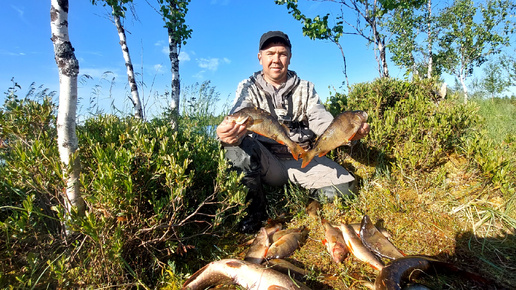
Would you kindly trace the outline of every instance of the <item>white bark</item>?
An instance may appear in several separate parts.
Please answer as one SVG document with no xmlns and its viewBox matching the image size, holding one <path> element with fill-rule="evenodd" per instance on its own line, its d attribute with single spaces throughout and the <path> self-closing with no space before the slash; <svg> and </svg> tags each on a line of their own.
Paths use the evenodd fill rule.
<svg viewBox="0 0 516 290">
<path fill-rule="evenodd" d="M 428 18 L 427 22 L 428 36 L 428 64 L 427 77 L 429 80 L 432 76 L 433 66 L 433 52 L 432 48 L 433 44 L 433 36 L 432 21 L 431 16 L 432 18 L 432 4 L 431 0 L 428 0 L 427 4 Z"/>
<path fill-rule="evenodd" d="M 180 92 L 179 69 L 179 49 L 180 45 L 173 37 L 173 32 L 169 30 L 169 56 L 171 63 L 171 99 L 172 97 L 171 106 L 172 117 L 171 124 L 172 128 L 177 129 L 177 125 L 179 113 Z"/>
<path fill-rule="evenodd" d="M 59 154 L 63 165 L 64 179 L 66 184 L 64 200 L 69 214 L 74 206 L 79 214 L 83 214 L 85 210 L 85 205 L 80 193 L 80 185 L 79 181 L 80 169 L 80 161 L 78 157 L 72 158 L 78 147 L 78 141 L 76 133 L 77 89 L 77 78 L 79 71 L 79 63 L 75 56 L 74 51 L 69 39 L 68 30 L 68 0 L 51 0 L 51 12 L 50 10 L 52 40 L 54 47 L 55 59 L 58 67 L 60 84 L 58 113 L 57 122 L 57 138 Z"/>
<path fill-rule="evenodd" d="M 118 33 L 122 50 L 123 56 L 125 63 L 128 77 L 128 81 L 130 86 L 133 106 L 134 110 L 135 117 L 139 118 L 143 118 L 143 111 L 140 99 L 136 82 L 135 77 L 134 71 L 127 44 L 125 31 L 121 23 L 119 16 L 114 13 L 114 18 L 115 24 L 117 28 Z"/>
<path fill-rule="evenodd" d="M 467 104 L 468 98 L 468 93 L 465 81 L 465 76 L 463 75 L 460 76 L 460 81 L 463 89 L 464 95 L 464 103 Z"/>
</svg>

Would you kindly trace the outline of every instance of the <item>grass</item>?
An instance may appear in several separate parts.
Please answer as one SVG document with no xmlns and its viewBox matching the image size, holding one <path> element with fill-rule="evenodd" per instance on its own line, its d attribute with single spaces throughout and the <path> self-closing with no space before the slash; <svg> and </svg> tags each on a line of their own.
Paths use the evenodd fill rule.
<svg viewBox="0 0 516 290">
<path fill-rule="evenodd" d="M 338 200 L 333 203 L 323 205 L 320 216 L 334 223 L 359 223 L 364 214 L 370 215 L 371 219 L 386 228 L 392 235 L 391 241 L 407 255 L 426 255 L 451 263 L 464 270 L 479 275 L 488 280 L 491 289 L 510 289 L 516 287 L 516 243 L 515 220 L 504 210 L 507 200 L 500 188 L 488 180 L 471 157 L 459 151 L 447 155 L 440 165 L 429 171 L 406 171 L 390 168 L 388 161 L 369 156 L 366 139 L 365 144 L 353 149 L 343 148 L 335 151 L 333 157 L 353 171 L 360 183 L 358 194 L 353 200 Z M 309 217 L 301 206 L 307 203 L 307 191 L 290 185 L 280 189 L 269 188 L 269 200 L 273 201 L 268 212 L 274 216 L 285 215 L 289 217 L 286 227 L 306 226 L 310 229 L 309 240 L 287 260 L 312 272 L 305 283 L 313 289 L 366 289 L 375 281 L 378 271 L 350 256 L 341 264 L 334 263 L 321 241 L 324 237 L 324 230 L 319 220 Z M 516 135 L 515 112 L 514 106 L 496 105 L 489 101 L 480 102 L 479 114 L 486 120 L 483 124 L 489 133 L 488 137 L 500 143 Z M 461 275 L 444 274 L 422 278 L 425 283 L 433 289 L 484 289 L 469 278 Z M 229 248 L 227 257 L 244 258 L 247 247 Z M 229 239 L 237 238 L 241 241 L 252 237 L 236 234 L 228 234 Z M 516 155 L 516 150 L 505 153 Z"/>
<path fill-rule="evenodd" d="M 201 129 L 216 122 L 202 97 L 185 112 L 191 122 L 182 123 L 180 134 L 169 133 L 166 118 L 141 123 L 129 118 L 99 116 L 87 121 L 80 127 L 84 193 L 90 205 L 89 216 L 73 221 L 77 235 L 65 236 L 58 230 L 63 220 L 59 209 L 60 169 L 55 142 L 53 107 L 47 102 L 42 104 L 13 97 L 0 113 L 0 137 L 9 142 L 0 146 L 0 158 L 8 163 L 0 164 L 0 231 L 0 288 L 153 288 L 178 289 L 191 274 L 209 262 L 226 258 L 243 258 L 248 248 L 244 243 L 254 236 L 236 233 L 233 226 L 238 222 L 244 191 L 236 175 L 228 171 L 218 144 Z M 516 134 L 514 102 L 498 99 L 481 101 L 468 108 L 445 101 L 438 104 L 427 101 L 425 83 L 416 85 L 392 80 L 381 80 L 376 83 L 357 86 L 355 98 L 346 99 L 351 107 L 367 107 L 373 127 L 372 134 L 352 148 L 344 147 L 332 151 L 329 156 L 354 173 L 358 181 L 358 191 L 355 197 L 323 205 L 320 216 L 334 223 L 358 223 L 365 214 L 390 232 L 392 242 L 405 253 L 411 255 L 430 255 L 488 279 L 499 289 L 516 289 L 516 195 Z M 314 289 L 365 289 L 375 281 L 378 271 L 350 256 L 341 264 L 334 263 L 321 242 L 325 234 L 319 218 L 308 217 L 305 207 L 309 200 L 308 191 L 290 184 L 280 188 L 266 187 L 269 202 L 268 213 L 272 219 L 283 219 L 285 227 L 307 226 L 310 230 L 307 242 L 288 259 L 293 263 L 310 271 L 305 283 Z M 456 274 L 422 277 L 426 284 L 435 289 L 474 289 L 479 286 Z M 199 216 L 185 217 L 211 192 L 217 193 L 217 199 L 209 200 Z M 177 224 L 188 221 L 187 226 L 168 228 L 168 224 Z M 478 113 L 483 121 L 479 123 L 469 117 Z M 337 112 L 345 109 L 339 105 L 331 108 Z M 30 129 L 45 124 L 44 130 Z M 213 91 L 208 90 L 207 96 L 215 97 Z M 225 205 L 228 213 L 221 212 Z"/>
</svg>

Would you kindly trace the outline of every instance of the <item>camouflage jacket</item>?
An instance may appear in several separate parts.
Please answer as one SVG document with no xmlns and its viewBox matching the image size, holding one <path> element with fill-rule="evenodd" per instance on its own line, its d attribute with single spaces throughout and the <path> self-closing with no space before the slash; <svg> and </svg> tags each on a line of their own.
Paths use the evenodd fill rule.
<svg viewBox="0 0 516 290">
<path fill-rule="evenodd" d="M 288 71 L 286 84 L 285 83 L 277 89 L 265 81 L 262 74 L 262 71 L 258 71 L 249 78 L 243 81 L 238 85 L 235 102 L 230 112 L 231 114 L 245 107 L 258 107 L 267 111 L 290 129 L 290 138 L 294 141 L 305 145 L 313 141 L 315 137 L 322 134 L 334 118 L 325 108 L 322 104 L 312 82 L 299 79 L 297 75 L 294 71 Z M 276 143 L 269 139 L 259 136 L 260 141 L 267 143 Z"/>
</svg>

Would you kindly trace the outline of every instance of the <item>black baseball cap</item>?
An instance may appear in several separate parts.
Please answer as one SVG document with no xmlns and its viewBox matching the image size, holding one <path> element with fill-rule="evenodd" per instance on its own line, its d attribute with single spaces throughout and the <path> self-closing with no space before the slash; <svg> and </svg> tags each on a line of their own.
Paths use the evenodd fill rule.
<svg viewBox="0 0 516 290">
<path fill-rule="evenodd" d="M 279 41 L 280 42 L 287 46 L 291 49 L 292 47 L 288 35 L 280 31 L 270 31 L 265 33 L 261 36 L 259 46 L 259 50 L 263 49 L 263 48 L 273 40 Z"/>
</svg>

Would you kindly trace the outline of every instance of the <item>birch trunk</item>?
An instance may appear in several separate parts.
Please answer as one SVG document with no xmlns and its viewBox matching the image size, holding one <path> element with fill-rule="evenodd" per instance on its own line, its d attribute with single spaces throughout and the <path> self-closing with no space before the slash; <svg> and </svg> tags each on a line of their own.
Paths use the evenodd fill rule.
<svg viewBox="0 0 516 290">
<path fill-rule="evenodd" d="M 427 77 L 428 79 L 432 78 L 433 68 L 433 52 L 432 48 L 433 44 L 433 40 L 432 17 L 432 5 L 431 0 L 428 0 L 427 4 L 428 20 L 427 18 L 428 39 L 428 62 Z"/>
<path fill-rule="evenodd" d="M 120 18 L 113 9 L 113 13 L 115 24 L 117 28 L 123 55 L 125 62 L 127 72 L 128 80 L 130 86 L 133 106 L 135 117 L 142 119 L 143 117 L 143 111 L 140 99 L 136 82 L 135 77 L 134 71 L 127 44 L 125 31 L 121 23 Z"/>
<path fill-rule="evenodd" d="M 78 214 L 84 214 L 85 209 L 85 205 L 80 193 L 80 185 L 79 181 L 80 169 L 80 161 L 76 152 L 78 148 L 78 141 L 76 132 L 77 90 L 77 77 L 79 73 L 79 63 L 75 56 L 73 48 L 69 39 L 68 28 L 68 0 L 51 0 L 51 8 L 50 12 L 52 40 L 54 47 L 55 58 L 59 73 L 60 88 L 59 95 L 59 101 L 57 123 L 57 134 L 58 148 L 61 161 L 63 165 L 63 175 L 66 186 L 64 201 L 69 214 L 74 206 L 77 210 Z"/>
<path fill-rule="evenodd" d="M 180 89 L 179 72 L 179 55 L 180 43 L 177 42 L 173 36 L 175 32 L 170 28 L 168 29 L 169 39 L 169 56 L 171 64 L 171 97 L 172 99 L 170 107 L 172 115 L 171 125 L 173 129 L 177 129 L 178 118 L 179 114 Z"/>
<path fill-rule="evenodd" d="M 366 21 L 370 26 L 372 30 L 372 34 L 375 46 L 377 47 L 379 55 L 379 59 L 377 59 L 379 67 L 379 71 L 380 77 L 388 78 L 389 76 L 388 63 L 387 65 L 386 52 L 385 41 L 379 32 L 377 28 L 376 19 L 369 17 L 365 17 Z M 368 8 L 366 6 L 366 14 Z M 374 6 L 376 7 L 376 3 Z"/>
<path fill-rule="evenodd" d="M 459 79 L 460 79 L 461 84 L 463 89 L 464 95 L 464 104 L 467 104 L 468 100 L 468 93 L 467 88 L 465 83 L 465 79 L 464 75 L 461 74 Z"/>
</svg>

